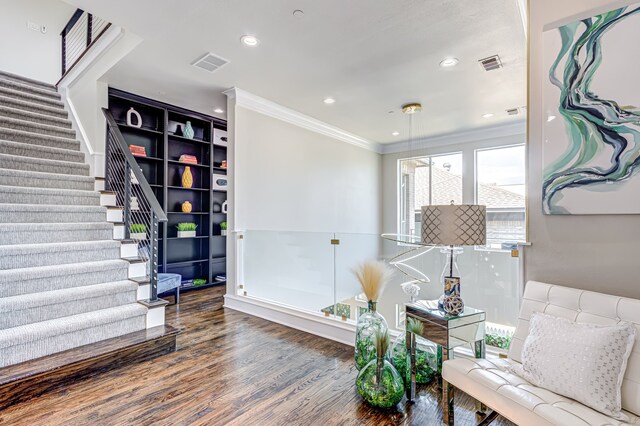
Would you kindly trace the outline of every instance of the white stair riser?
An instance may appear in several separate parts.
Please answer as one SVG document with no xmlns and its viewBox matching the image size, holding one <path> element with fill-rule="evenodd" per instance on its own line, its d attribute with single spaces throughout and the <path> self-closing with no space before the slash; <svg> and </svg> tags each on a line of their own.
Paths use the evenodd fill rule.
<svg viewBox="0 0 640 426">
<path fill-rule="evenodd" d="M 165 306 L 160 306 L 158 307 L 153 307 L 148 309 L 146 320 L 146 325 L 147 329 L 165 324 Z"/>
<path fill-rule="evenodd" d="M 101 191 L 105 190 L 105 181 L 103 180 L 97 180 L 95 181 L 95 185 L 94 187 L 96 191 Z"/>
<path fill-rule="evenodd" d="M 107 212 L 107 221 L 113 223 L 119 223 L 123 222 L 123 211 L 119 209 L 108 209 Z"/>
<path fill-rule="evenodd" d="M 143 300 L 149 300 L 151 295 L 150 288 L 150 284 L 142 284 L 138 286 L 137 299 L 138 301 Z"/>
<path fill-rule="evenodd" d="M 129 270 L 128 277 L 131 278 L 137 277 L 146 276 L 146 263 L 141 262 L 139 263 L 131 263 L 129 266 Z M 149 298 L 148 295 L 147 298 Z"/>
<path fill-rule="evenodd" d="M 121 251 L 121 257 L 124 258 L 137 257 L 138 255 L 138 244 L 132 243 L 126 243 L 128 244 L 123 244 L 122 243 L 120 253 Z"/>
<path fill-rule="evenodd" d="M 123 225 L 115 225 L 113 231 L 113 239 L 117 240 L 121 240 L 125 238 L 125 229 Z"/>
<path fill-rule="evenodd" d="M 112 206 L 116 206 L 116 194 L 107 193 L 107 194 L 103 193 L 101 194 L 100 195 L 100 205 L 103 206 L 111 207 Z"/>
</svg>

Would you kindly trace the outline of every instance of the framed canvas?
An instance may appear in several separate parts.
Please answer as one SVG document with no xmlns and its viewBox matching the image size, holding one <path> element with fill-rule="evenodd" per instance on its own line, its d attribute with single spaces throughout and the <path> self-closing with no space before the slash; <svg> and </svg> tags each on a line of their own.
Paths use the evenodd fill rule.
<svg viewBox="0 0 640 426">
<path fill-rule="evenodd" d="M 544 99 L 543 186 L 543 212 L 549 214 L 640 214 L 640 58 L 638 44 L 640 40 L 640 2 L 632 5 L 545 31 L 543 35 L 545 80 L 543 90 Z"/>
</svg>

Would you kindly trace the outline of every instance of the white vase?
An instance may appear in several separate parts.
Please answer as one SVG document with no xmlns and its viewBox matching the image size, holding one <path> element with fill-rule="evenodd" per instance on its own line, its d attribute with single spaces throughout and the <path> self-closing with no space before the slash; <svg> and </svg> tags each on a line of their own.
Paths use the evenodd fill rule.
<svg viewBox="0 0 640 426">
<path fill-rule="evenodd" d="M 180 238 L 186 238 L 195 237 L 196 235 L 196 231 L 178 231 L 177 235 L 179 239 Z"/>
<path fill-rule="evenodd" d="M 130 239 L 135 240 L 145 240 L 147 237 L 146 232 L 144 233 L 130 233 Z"/>
<path fill-rule="evenodd" d="M 127 111 L 126 119 L 127 125 L 132 127 L 141 128 L 142 126 L 142 118 L 140 114 L 132 107 Z M 136 119 L 135 124 L 132 119 L 134 116 Z"/>
<path fill-rule="evenodd" d="M 225 215 L 228 211 L 228 202 L 225 200 L 222 205 L 221 209 L 222 213 L 225 213 Z"/>
</svg>

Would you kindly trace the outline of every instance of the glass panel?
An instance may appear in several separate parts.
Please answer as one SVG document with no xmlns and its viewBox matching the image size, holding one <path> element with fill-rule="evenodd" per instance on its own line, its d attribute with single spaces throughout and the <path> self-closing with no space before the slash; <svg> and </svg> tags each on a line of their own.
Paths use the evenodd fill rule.
<svg viewBox="0 0 640 426">
<path fill-rule="evenodd" d="M 489 245 L 500 248 L 502 242 L 526 241 L 525 220 L 525 145 L 514 146 L 476 151 L 476 173 L 477 179 L 476 186 L 477 202 L 487 206 L 487 237 Z"/>
<path fill-rule="evenodd" d="M 268 231 L 251 231 L 244 232 L 243 247 L 243 275 L 245 290 L 248 296 L 255 297 L 316 313 L 334 304 L 334 247 L 331 243 L 333 233 L 319 233 Z"/>
</svg>

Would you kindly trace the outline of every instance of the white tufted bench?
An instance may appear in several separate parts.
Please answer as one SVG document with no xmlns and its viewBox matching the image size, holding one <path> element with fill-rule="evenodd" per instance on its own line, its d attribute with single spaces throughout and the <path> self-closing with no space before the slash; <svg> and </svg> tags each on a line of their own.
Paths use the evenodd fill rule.
<svg viewBox="0 0 640 426">
<path fill-rule="evenodd" d="M 622 384 L 622 409 L 631 419 L 632 424 L 640 422 L 640 347 L 640 300 L 625 298 L 531 281 L 526 286 L 517 326 L 507 359 L 490 360 L 476 359 L 457 359 L 446 361 L 443 365 L 443 403 L 445 424 L 453 425 L 453 400 L 454 388 L 458 388 L 520 426 L 540 426 L 555 425 L 559 426 L 624 425 L 628 424 L 611 418 L 577 402 L 533 385 L 516 375 L 507 372 L 509 365 L 520 362 L 523 343 L 528 333 L 529 319 L 533 312 L 541 312 L 583 323 L 614 324 L 622 320 L 635 323 L 637 330 L 636 339 Z"/>
</svg>

